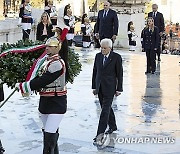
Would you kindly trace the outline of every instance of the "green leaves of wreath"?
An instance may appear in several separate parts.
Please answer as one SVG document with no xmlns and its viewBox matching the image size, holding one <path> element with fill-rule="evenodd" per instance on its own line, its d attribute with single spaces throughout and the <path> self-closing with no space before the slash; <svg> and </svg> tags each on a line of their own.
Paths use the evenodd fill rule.
<svg viewBox="0 0 180 154">
<path fill-rule="evenodd" d="M 25 81 L 27 74 L 29 70 L 33 64 L 35 60 L 39 58 L 40 56 L 44 51 L 45 47 L 43 48 L 38 49 L 34 52 L 16 53 L 8 52 L 5 56 L 1 57 L 0 58 L 0 79 L 10 87 L 13 88 L 17 82 L 21 82 Z M 67 82 L 73 83 L 75 77 L 79 74 L 81 70 L 81 66 L 82 66 L 79 60 L 79 55 L 74 52 L 73 50 L 69 49 L 68 54 L 68 71 L 69 73 Z M 43 42 L 37 41 L 33 42 L 32 40 L 28 40 L 24 41 L 21 40 L 14 44 L 4 43 L 1 48 L 1 52 L 0 53 L 4 53 L 8 51 L 8 50 L 17 49 L 21 49 L 23 50 L 27 48 L 31 50 L 31 48 L 35 50 L 35 47 L 39 45 L 43 44 Z"/>
</svg>

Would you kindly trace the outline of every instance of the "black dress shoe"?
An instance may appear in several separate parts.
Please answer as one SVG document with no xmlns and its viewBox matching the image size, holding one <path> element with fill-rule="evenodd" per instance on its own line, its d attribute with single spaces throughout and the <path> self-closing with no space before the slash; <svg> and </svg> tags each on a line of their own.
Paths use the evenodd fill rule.
<svg viewBox="0 0 180 154">
<path fill-rule="evenodd" d="M 93 145 L 96 146 L 97 146 L 97 140 L 96 136 L 93 140 Z"/>
<path fill-rule="evenodd" d="M 155 72 L 152 72 L 152 74 L 155 74 Z"/>
<path fill-rule="evenodd" d="M 152 73 L 147 71 L 144 73 L 147 74 Z"/>
<path fill-rule="evenodd" d="M 117 128 L 112 129 L 110 128 L 104 133 L 107 134 L 112 134 L 114 130 L 115 132 L 117 130 Z"/>
<path fill-rule="evenodd" d="M 158 61 L 161 61 L 160 57 L 159 59 L 158 57 Z"/>
<path fill-rule="evenodd" d="M 5 151 L 1 146 L 0 149 L 0 154 L 3 154 Z"/>
</svg>

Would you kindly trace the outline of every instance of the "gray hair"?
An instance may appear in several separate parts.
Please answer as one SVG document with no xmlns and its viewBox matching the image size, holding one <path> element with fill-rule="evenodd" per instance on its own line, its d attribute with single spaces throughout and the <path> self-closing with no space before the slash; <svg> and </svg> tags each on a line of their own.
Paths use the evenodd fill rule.
<svg viewBox="0 0 180 154">
<path fill-rule="evenodd" d="M 152 7 L 155 6 L 158 8 L 158 5 L 156 4 L 152 4 Z"/>
<path fill-rule="evenodd" d="M 112 40 L 110 39 L 104 38 L 106 39 L 101 40 L 100 44 L 102 47 L 102 44 L 107 44 L 109 48 L 110 47 L 112 50 Z"/>
</svg>

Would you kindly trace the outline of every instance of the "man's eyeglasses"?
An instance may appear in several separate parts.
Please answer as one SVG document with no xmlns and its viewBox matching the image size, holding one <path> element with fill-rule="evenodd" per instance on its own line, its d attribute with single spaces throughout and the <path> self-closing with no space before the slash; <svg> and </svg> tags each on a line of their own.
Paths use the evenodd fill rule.
<svg viewBox="0 0 180 154">
<path fill-rule="evenodd" d="M 109 5 L 105 5 L 103 6 L 107 6 Z"/>
</svg>

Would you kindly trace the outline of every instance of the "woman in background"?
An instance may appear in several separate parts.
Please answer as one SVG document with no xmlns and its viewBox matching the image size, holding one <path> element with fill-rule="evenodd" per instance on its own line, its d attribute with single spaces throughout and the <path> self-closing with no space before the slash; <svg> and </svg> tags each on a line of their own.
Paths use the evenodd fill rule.
<svg viewBox="0 0 180 154">
<path fill-rule="evenodd" d="M 142 49 L 146 52 L 147 62 L 147 69 L 145 73 L 146 74 L 150 73 L 154 74 L 156 70 L 156 63 L 155 59 L 157 48 L 158 50 L 159 40 L 159 31 L 158 27 L 154 26 L 154 19 L 151 17 L 150 16 L 147 20 L 147 27 L 148 28 L 144 29 L 142 45 Z"/>
<path fill-rule="evenodd" d="M 41 19 L 40 22 L 37 26 L 37 28 L 36 39 L 42 41 L 46 41 L 46 40 L 54 35 L 54 32 L 52 32 L 53 28 L 53 27 L 50 20 L 49 16 L 47 12 L 45 12 L 41 15 Z"/>
</svg>

